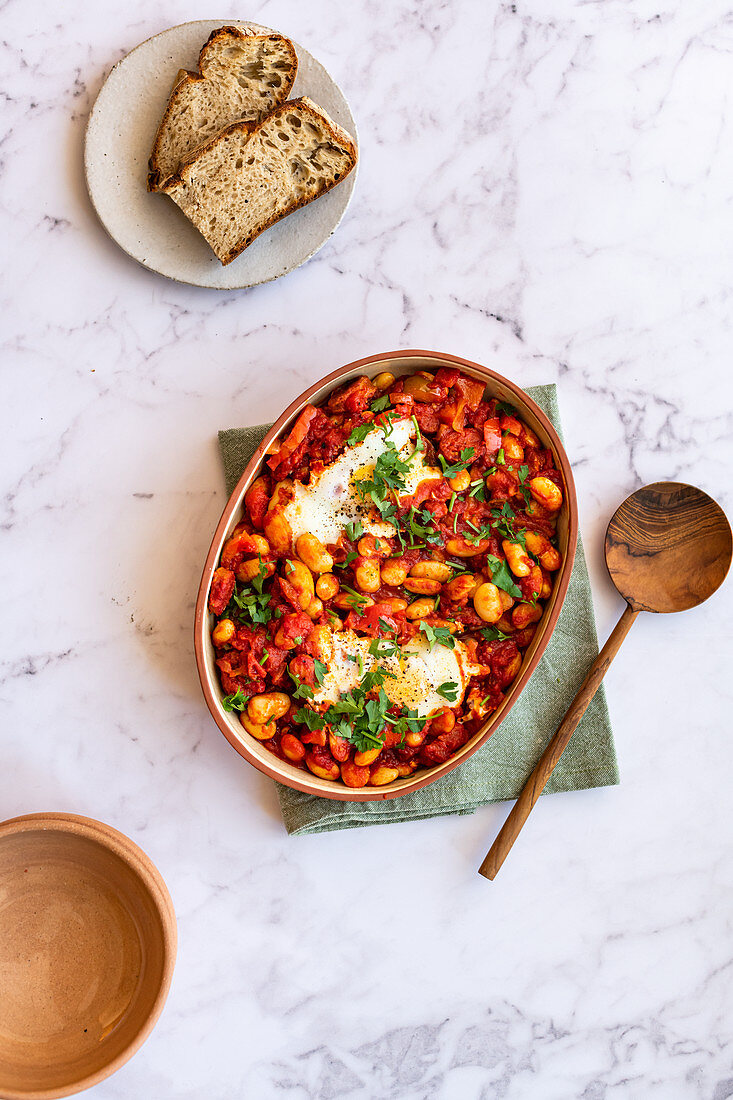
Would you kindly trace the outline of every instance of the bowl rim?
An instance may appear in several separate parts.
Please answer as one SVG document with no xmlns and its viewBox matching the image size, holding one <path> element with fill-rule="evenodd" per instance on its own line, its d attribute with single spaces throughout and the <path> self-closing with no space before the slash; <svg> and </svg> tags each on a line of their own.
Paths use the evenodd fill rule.
<svg viewBox="0 0 733 1100">
<path fill-rule="evenodd" d="M 102 1067 L 81 1077 L 75 1082 L 58 1087 L 2 1090 L 4 1100 L 49 1100 L 74 1095 L 100 1083 L 119 1070 L 140 1048 L 149 1036 L 160 1016 L 168 996 L 177 954 L 177 922 L 171 896 L 160 872 L 146 853 L 126 835 L 104 822 L 67 812 L 44 811 L 14 817 L 0 822 L 0 842 L 10 836 L 42 830 L 69 834 L 85 838 L 110 851 L 125 863 L 140 880 L 150 896 L 160 918 L 163 948 L 163 969 L 160 985 L 150 1012 L 134 1036 L 122 1051 Z"/>
<path fill-rule="evenodd" d="M 291 402 L 264 436 L 230 495 L 215 530 L 205 562 L 197 596 L 194 621 L 194 646 L 197 669 L 206 704 L 218 727 L 234 750 L 259 771 L 282 784 L 310 795 L 339 801 L 362 802 L 396 798 L 413 792 L 444 776 L 475 753 L 496 731 L 517 701 L 541 659 L 557 623 L 568 589 L 576 552 L 578 532 L 578 505 L 573 474 L 562 440 L 546 414 L 520 386 L 490 368 L 470 360 L 447 353 L 422 349 L 406 349 L 383 352 L 359 359 L 340 367 L 317 380 Z M 332 391 L 339 380 L 351 373 L 385 363 L 385 371 L 389 360 L 430 359 L 449 367 L 465 368 L 492 383 L 505 387 L 535 417 L 548 437 L 566 488 L 564 504 L 568 522 L 567 547 L 553 594 L 553 604 L 535 649 L 528 661 L 524 662 L 507 698 L 498 710 L 461 750 L 461 754 L 436 767 L 423 769 L 391 791 L 390 786 L 352 789 L 342 784 L 332 784 L 325 789 L 315 784 L 309 774 L 288 765 L 272 754 L 272 763 L 257 756 L 245 740 L 233 736 L 219 699 L 209 684 L 205 645 L 207 635 L 208 593 L 210 584 L 233 513 L 243 502 L 244 492 L 260 467 L 269 445 L 312 396 L 327 388 Z"/>
</svg>

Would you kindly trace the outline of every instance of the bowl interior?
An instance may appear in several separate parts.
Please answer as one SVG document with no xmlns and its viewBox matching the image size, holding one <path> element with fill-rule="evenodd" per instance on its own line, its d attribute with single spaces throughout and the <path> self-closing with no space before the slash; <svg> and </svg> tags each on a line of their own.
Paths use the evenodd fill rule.
<svg viewBox="0 0 733 1100">
<path fill-rule="evenodd" d="M 355 364 L 349 371 L 327 378 L 313 391 L 309 391 L 281 416 L 263 442 L 265 448 L 270 440 L 284 432 L 306 403 L 321 404 L 334 389 L 361 375 L 374 376 L 388 370 L 397 377 L 423 369 L 435 371 L 441 367 L 456 367 L 466 374 L 485 382 L 489 394 L 514 406 L 545 446 L 553 451 L 557 467 L 565 481 L 565 501 L 558 518 L 557 535 L 563 563 L 532 642 L 525 652 L 521 670 L 501 705 L 474 736 L 445 764 L 393 782 L 388 787 L 351 790 L 300 770 L 276 757 L 242 729 L 238 714 L 225 712 L 218 702 L 222 695 L 215 663 L 215 653 L 210 635 L 214 620 L 200 594 L 196 631 L 200 657 L 199 666 L 207 701 L 215 700 L 213 714 L 231 744 L 259 768 L 285 784 L 326 798 L 350 800 L 377 800 L 395 796 L 417 788 L 445 773 L 472 754 L 480 741 L 496 728 L 523 688 L 536 664 L 533 658 L 548 640 L 548 627 L 553 624 L 565 593 L 574 557 L 577 528 L 574 486 L 565 454 L 550 435 L 540 410 L 519 390 L 491 371 L 439 353 L 402 353 Z M 204 574 L 210 580 L 225 541 L 242 516 L 244 493 L 258 472 L 263 456 L 245 472 L 233 495 L 231 512 L 225 512 L 215 537 Z"/>
<path fill-rule="evenodd" d="M 104 844 L 91 828 L 69 826 L 66 821 L 20 820 L 0 827 L 0 1094 L 4 1097 L 56 1096 L 69 1094 L 104 1077 L 127 1058 L 157 1014 L 170 977 L 171 945 L 157 890 L 144 870 Z"/>
</svg>

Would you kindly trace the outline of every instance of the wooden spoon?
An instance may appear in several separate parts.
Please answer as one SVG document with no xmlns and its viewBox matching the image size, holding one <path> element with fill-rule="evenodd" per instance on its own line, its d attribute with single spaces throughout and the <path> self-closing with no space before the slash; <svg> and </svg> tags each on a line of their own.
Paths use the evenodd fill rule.
<svg viewBox="0 0 733 1100">
<path fill-rule="evenodd" d="M 572 735 L 639 612 L 666 613 L 686 610 L 703 602 L 717 590 L 729 570 L 733 548 L 732 530 L 720 506 L 704 492 L 690 485 L 665 481 L 640 488 L 623 502 L 610 521 L 605 538 L 605 559 L 613 583 L 627 602 L 627 606 L 571 704 L 563 720 L 534 769 L 479 870 L 484 877 L 494 879 L 569 742 Z"/>
</svg>

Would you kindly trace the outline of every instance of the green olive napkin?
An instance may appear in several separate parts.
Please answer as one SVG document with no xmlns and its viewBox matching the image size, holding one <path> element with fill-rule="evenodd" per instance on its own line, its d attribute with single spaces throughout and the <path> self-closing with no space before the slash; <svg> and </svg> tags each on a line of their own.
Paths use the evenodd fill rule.
<svg viewBox="0 0 733 1100">
<path fill-rule="evenodd" d="M 488 742 L 471 757 L 446 776 L 417 791 L 395 799 L 366 802 L 344 802 L 315 797 L 277 784 L 282 815 L 288 834 L 304 834 L 454 814 L 471 814 L 481 805 L 517 797 L 546 744 L 557 727 L 598 652 L 597 638 L 588 573 L 582 545 L 579 539 L 570 585 L 556 628 L 540 662 L 517 702 Z M 545 788 L 545 794 L 618 784 L 619 777 L 611 726 L 603 686 L 589 706 L 561 760 Z M 251 456 L 270 425 L 220 431 L 219 442 L 225 473 L 227 495 L 233 490 Z M 529 388 L 528 392 L 559 430 L 561 429 L 555 384 Z"/>
</svg>

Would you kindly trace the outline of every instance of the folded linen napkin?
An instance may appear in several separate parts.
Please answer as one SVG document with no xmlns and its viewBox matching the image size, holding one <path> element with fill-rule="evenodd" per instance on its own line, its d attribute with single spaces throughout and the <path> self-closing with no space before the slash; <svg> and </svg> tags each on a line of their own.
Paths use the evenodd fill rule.
<svg viewBox="0 0 733 1100">
<path fill-rule="evenodd" d="M 369 802 L 344 802 L 320 798 L 277 784 L 281 811 L 288 834 L 297 835 L 444 815 L 473 813 L 481 805 L 516 798 L 599 652 L 589 580 L 582 544 L 579 538 L 571 580 L 559 620 L 540 663 L 513 708 L 489 740 L 475 754 L 444 777 L 416 791 L 394 799 Z M 603 686 L 594 697 L 546 787 L 545 794 L 618 784 L 619 777 L 611 726 Z M 231 493 L 245 467 L 270 425 L 261 425 L 218 432 L 225 474 L 227 495 Z M 561 431 L 555 384 L 528 388 L 527 392 L 548 416 L 557 430 Z"/>
</svg>

